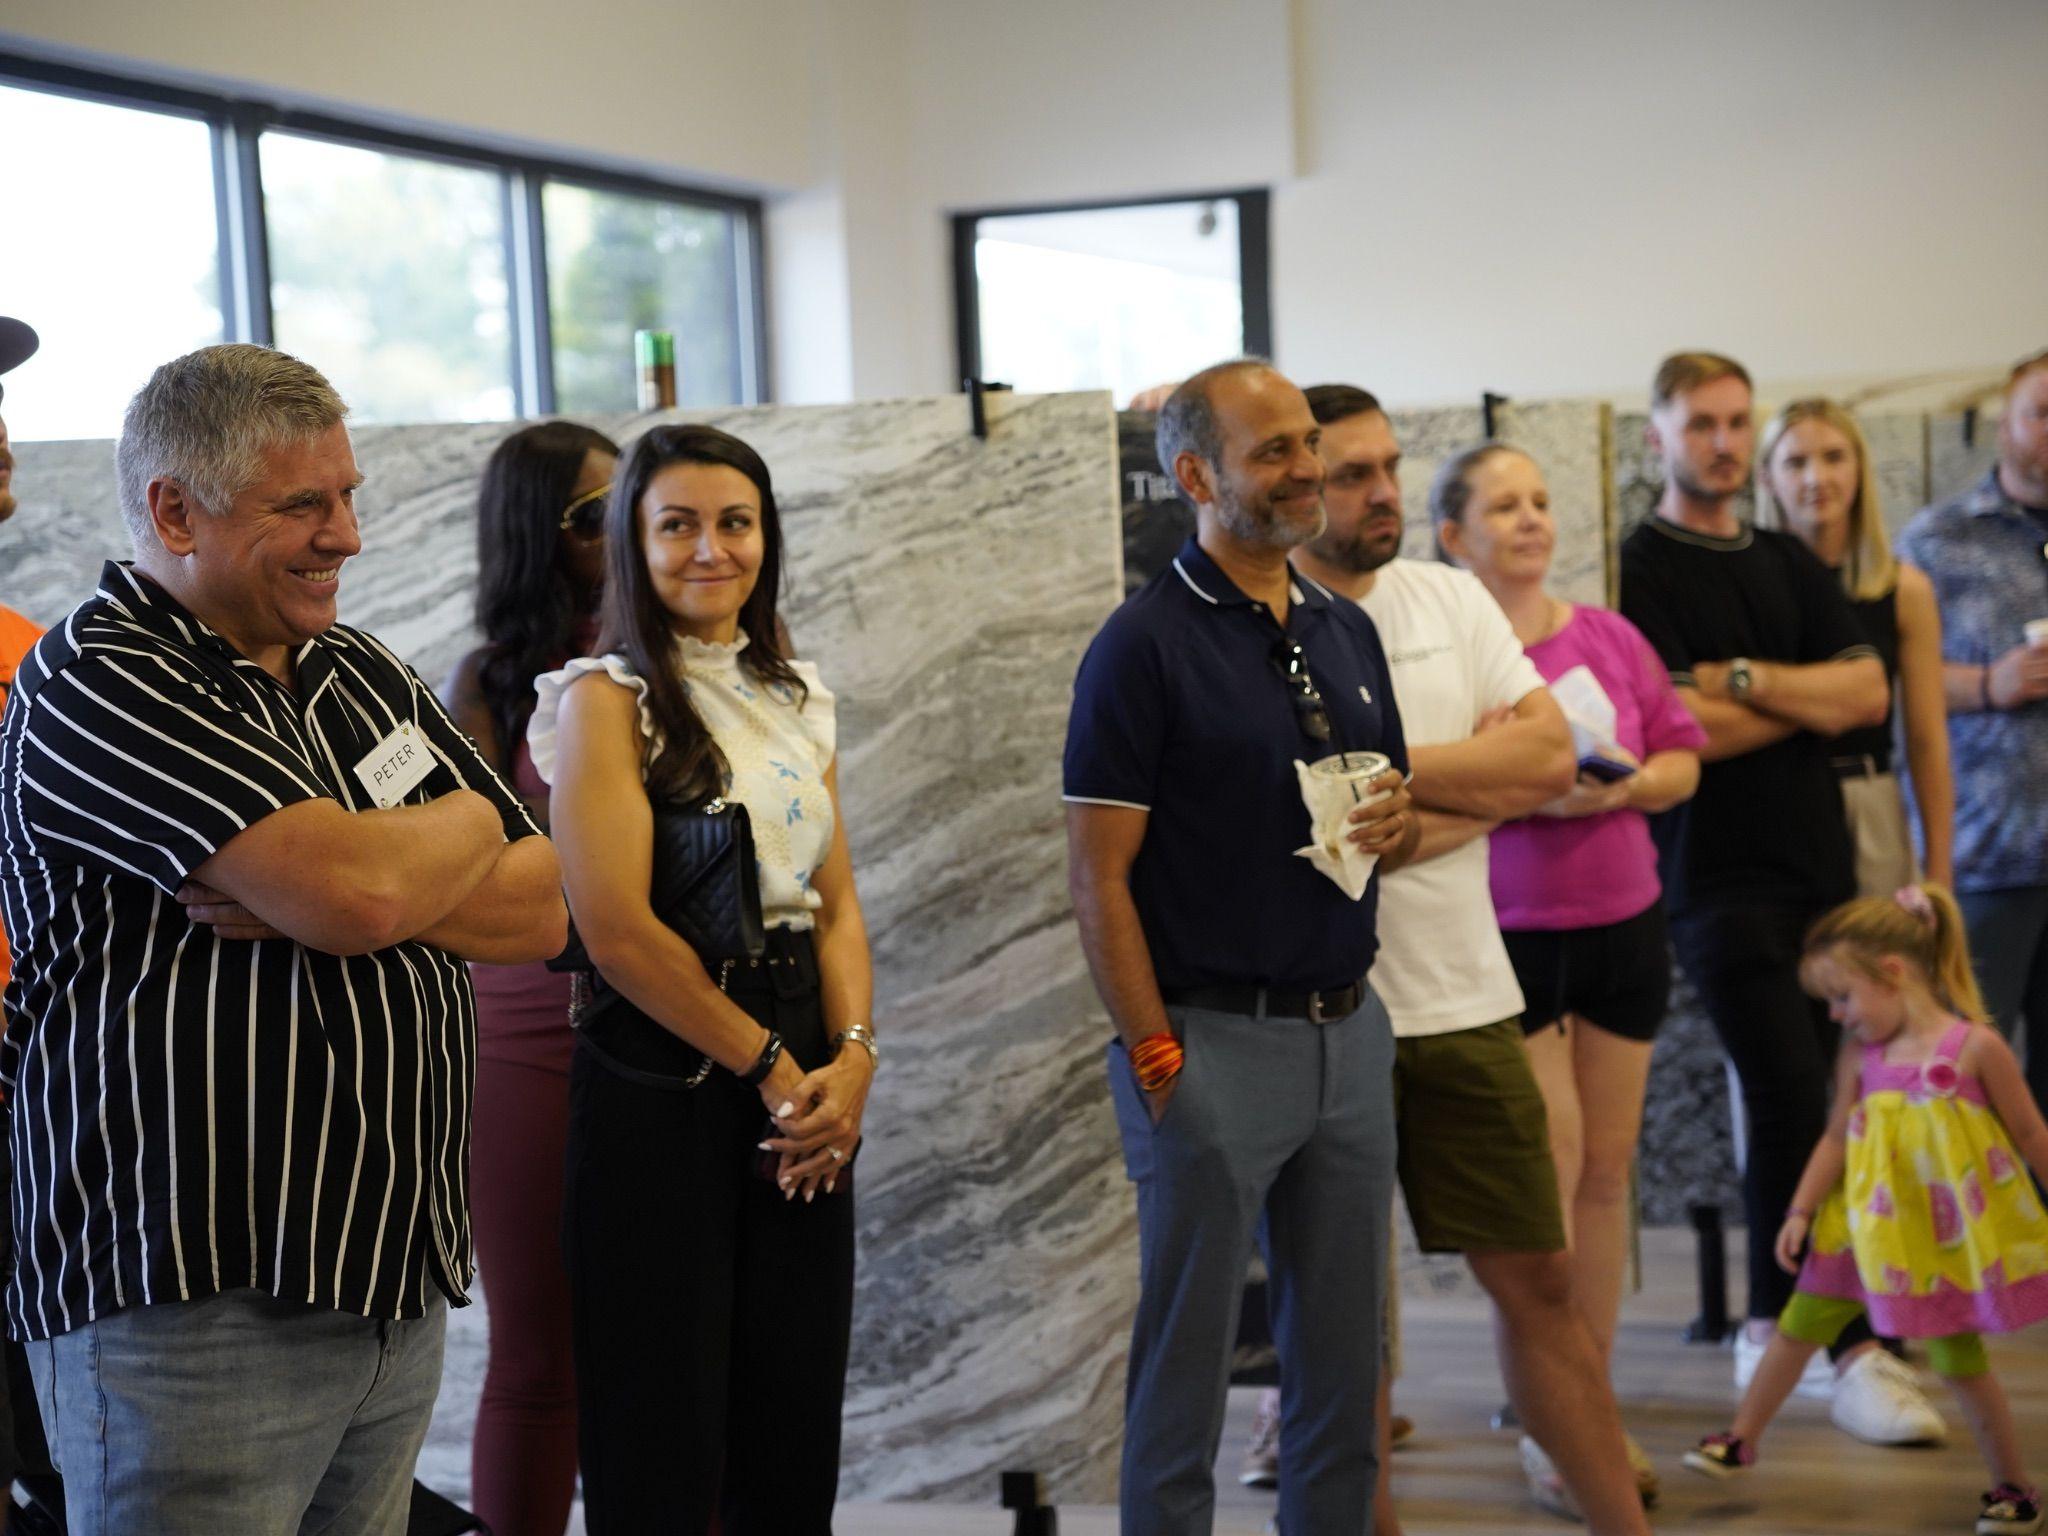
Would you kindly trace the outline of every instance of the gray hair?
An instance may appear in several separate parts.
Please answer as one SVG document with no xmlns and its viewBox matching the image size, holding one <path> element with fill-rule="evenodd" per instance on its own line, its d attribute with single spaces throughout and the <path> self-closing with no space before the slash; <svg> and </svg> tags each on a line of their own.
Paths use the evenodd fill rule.
<svg viewBox="0 0 2048 1536">
<path fill-rule="evenodd" d="M 1461 525 L 1471 497 L 1473 476 L 1481 465 L 1498 456 L 1516 455 L 1533 460 L 1524 450 L 1496 439 L 1488 439 L 1466 448 L 1442 464 L 1433 477 L 1428 496 L 1437 560 L 1449 564 L 1456 563 L 1442 540 L 1442 525 L 1448 521 Z"/>
<path fill-rule="evenodd" d="M 137 550 L 146 550 L 152 527 L 147 488 L 154 479 L 173 480 L 204 510 L 219 515 L 262 476 L 265 458 L 274 448 L 306 442 L 345 420 L 348 407 L 321 373 L 288 354 L 246 343 L 203 347 L 160 366 L 129 403 L 115 454 L 119 505 Z"/>
<path fill-rule="evenodd" d="M 1428 493 L 1428 503 L 1433 525 L 1448 521 L 1461 523 L 1471 495 L 1471 479 L 1479 466 L 1494 457 L 1507 454 L 1529 457 L 1524 450 L 1497 440 L 1486 440 L 1465 449 L 1443 463 L 1434 476 Z"/>
<path fill-rule="evenodd" d="M 1214 384 L 1226 374 L 1255 369 L 1273 369 L 1271 362 L 1261 357 L 1245 356 L 1207 367 L 1180 383 L 1160 411 L 1155 432 L 1156 449 L 1162 472 L 1179 487 L 1174 465 L 1181 452 L 1191 452 L 1210 466 L 1219 466 L 1222 453 L 1222 434 L 1214 409 L 1211 392 Z"/>
</svg>

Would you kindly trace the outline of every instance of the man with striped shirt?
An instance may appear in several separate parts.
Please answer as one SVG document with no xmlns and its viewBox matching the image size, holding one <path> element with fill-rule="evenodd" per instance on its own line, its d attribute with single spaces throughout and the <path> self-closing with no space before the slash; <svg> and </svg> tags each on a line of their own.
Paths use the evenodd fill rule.
<svg viewBox="0 0 2048 1536">
<path fill-rule="evenodd" d="M 353 502 L 359 476 L 338 396 L 314 369 L 266 348 L 219 345 L 165 364 L 130 404 L 117 456 L 119 495 L 137 559 L 105 566 L 98 590 L 40 641 L 21 666 L 0 732 L 0 908 L 16 948 L 0 1074 L 11 1093 L 15 1270 L 6 1296 L 9 1327 L 28 1347 L 74 1533 L 402 1533 L 413 1467 L 439 1383 L 444 1315 L 472 1277 L 466 1179 L 475 1013 L 464 961 L 525 962 L 560 950 L 566 923 L 553 850 L 413 672 L 371 637 L 335 623 L 340 568 L 361 548 Z"/>
</svg>

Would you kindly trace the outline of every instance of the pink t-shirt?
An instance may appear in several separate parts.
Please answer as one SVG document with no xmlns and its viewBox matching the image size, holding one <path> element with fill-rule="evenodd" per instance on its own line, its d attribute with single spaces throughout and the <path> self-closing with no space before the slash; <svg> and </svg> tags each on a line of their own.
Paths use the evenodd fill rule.
<svg viewBox="0 0 2048 1536">
<path fill-rule="evenodd" d="M 1499 926 L 1505 930 L 1558 931 L 1609 925 L 1641 914 L 1661 897 L 1656 858 L 1645 814 L 1631 809 L 1585 818 L 1532 817 L 1500 826 L 1491 836 L 1491 887 Z M 1706 744 L 1705 733 L 1674 692 L 1665 667 L 1637 629 L 1617 612 L 1579 605 L 1557 634 L 1525 650 L 1547 683 L 1582 663 L 1589 668 L 1616 707 L 1616 740 L 1641 760 L 1664 750 L 1698 750 Z"/>
</svg>

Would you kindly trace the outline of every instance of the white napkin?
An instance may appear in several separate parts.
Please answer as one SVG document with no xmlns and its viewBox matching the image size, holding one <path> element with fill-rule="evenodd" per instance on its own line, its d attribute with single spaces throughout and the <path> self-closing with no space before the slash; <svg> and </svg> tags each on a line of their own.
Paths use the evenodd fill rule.
<svg viewBox="0 0 2048 1536">
<path fill-rule="evenodd" d="M 1355 798 L 1347 780 L 1315 777 L 1303 760 L 1293 760 L 1304 804 L 1310 816 L 1312 843 L 1294 852 L 1338 885 L 1353 902 L 1361 899 L 1380 855 L 1366 852 L 1346 837 L 1349 815 L 1358 805 L 1384 798 L 1388 791 L 1381 791 L 1362 800 Z"/>
<path fill-rule="evenodd" d="M 1588 666 L 1581 664 L 1570 669 L 1550 684 L 1550 691 L 1564 713 L 1573 735 L 1576 755 L 1580 761 L 1595 757 L 1613 761 L 1625 756 L 1616 739 L 1616 710 L 1610 698 Z"/>
</svg>

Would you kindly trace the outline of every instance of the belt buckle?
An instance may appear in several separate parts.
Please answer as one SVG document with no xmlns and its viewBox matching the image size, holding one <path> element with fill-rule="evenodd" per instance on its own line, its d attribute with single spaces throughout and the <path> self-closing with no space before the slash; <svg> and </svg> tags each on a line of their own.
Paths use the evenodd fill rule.
<svg viewBox="0 0 2048 1536">
<path fill-rule="evenodd" d="M 1332 1022 L 1333 1016 L 1326 1014 L 1324 1010 L 1324 994 L 1319 991 L 1309 993 L 1307 1003 L 1309 1021 L 1319 1025 Z"/>
</svg>

